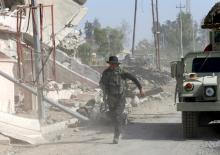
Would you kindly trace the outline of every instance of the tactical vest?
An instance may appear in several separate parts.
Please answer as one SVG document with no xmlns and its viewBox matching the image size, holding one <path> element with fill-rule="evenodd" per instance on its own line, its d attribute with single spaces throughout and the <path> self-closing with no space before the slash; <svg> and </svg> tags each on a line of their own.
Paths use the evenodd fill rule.
<svg viewBox="0 0 220 155">
<path fill-rule="evenodd" d="M 123 73 L 122 69 L 119 68 L 114 70 L 110 72 L 109 71 L 108 80 L 109 80 L 108 83 L 108 93 L 112 95 L 120 95 L 124 93 L 126 89 L 126 83 L 125 79 L 122 78 L 122 73 Z"/>
</svg>

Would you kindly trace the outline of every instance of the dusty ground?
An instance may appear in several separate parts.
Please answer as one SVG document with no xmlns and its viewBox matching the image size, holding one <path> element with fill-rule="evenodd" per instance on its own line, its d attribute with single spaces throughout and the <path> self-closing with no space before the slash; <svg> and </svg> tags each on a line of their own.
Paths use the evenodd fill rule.
<svg viewBox="0 0 220 155">
<path fill-rule="evenodd" d="M 132 155 L 136 154 L 143 155 L 149 154 L 150 155 L 167 155 L 165 154 L 174 155 L 216 155 L 220 154 L 220 134 L 213 130 L 207 129 L 201 130 L 200 139 L 192 140 L 186 140 L 182 137 L 181 120 L 181 114 L 175 111 L 175 106 L 173 102 L 173 96 L 172 96 L 163 100 L 158 100 L 145 103 L 136 108 L 129 117 L 131 122 L 126 126 L 122 135 L 122 139 L 118 145 L 112 144 L 112 139 L 113 137 L 111 124 L 107 123 L 98 124 L 96 123 L 91 123 L 82 127 L 78 130 L 70 128 L 64 131 L 61 138 L 54 143 L 36 146 L 24 145 L 16 145 L 8 146 L 0 145 L 1 154 L 4 155 L 104 155 Z M 171 83 L 165 87 L 165 91 L 173 91 L 173 84 Z"/>
</svg>

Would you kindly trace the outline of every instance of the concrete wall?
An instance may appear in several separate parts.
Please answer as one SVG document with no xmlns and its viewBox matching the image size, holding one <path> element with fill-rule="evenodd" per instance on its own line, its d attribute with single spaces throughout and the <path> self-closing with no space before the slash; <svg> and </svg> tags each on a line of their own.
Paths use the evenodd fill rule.
<svg viewBox="0 0 220 155">
<path fill-rule="evenodd" d="M 1 76 L 0 77 L 0 88 L 1 86 L 0 93 L 0 112 L 11 113 L 15 113 L 14 96 L 14 83 L 13 83 L 6 79 Z M 15 62 L 5 61 L 0 60 L 1 71 L 5 72 L 6 73 L 12 77 L 14 77 L 13 71 L 14 63 Z"/>
<path fill-rule="evenodd" d="M 65 66 L 58 62 L 56 62 L 56 81 L 60 83 L 73 83 L 77 81 L 79 81 L 82 85 L 87 86 L 93 88 L 94 88 L 98 87 L 99 83 L 92 80 L 87 76 L 83 76 L 83 75 L 76 72 L 70 69 L 69 69 Z M 47 71 L 49 72 L 50 79 L 53 79 L 54 76 L 53 75 L 52 70 Z M 52 61 L 50 61 L 50 65 L 52 65 Z M 50 66 L 49 68 L 51 68 Z"/>
<path fill-rule="evenodd" d="M 78 4 L 72 0 L 40 0 L 37 2 L 46 5 L 54 5 L 54 24 L 56 39 L 57 42 L 61 40 L 74 29 L 72 26 L 77 26 L 82 19 L 86 14 L 87 12 L 87 8 Z M 51 27 L 52 23 L 51 19 L 52 19 L 51 13 L 51 9 L 49 8 L 44 8 L 44 18 L 43 23 L 44 21 L 43 32 L 43 42 L 49 45 L 51 44 L 51 37 L 52 31 Z M 28 33 L 32 35 L 33 31 L 32 30 L 32 18 L 30 22 L 30 27 Z M 28 16 L 26 16 L 26 26 L 28 22 Z M 71 27 L 71 29 L 69 28 L 67 27 Z"/>
<path fill-rule="evenodd" d="M 95 83 L 99 83 L 100 77 L 101 76 L 99 72 L 88 66 L 89 65 L 82 64 L 75 59 L 72 58 L 67 55 L 63 52 L 59 50 L 56 50 L 56 54 L 57 54 L 56 60 L 62 64 L 62 63 L 67 62 L 68 62 L 70 66 L 69 67 L 68 69 L 72 70 L 72 71 L 77 73 L 84 77 L 85 77 L 95 82 Z"/>
</svg>

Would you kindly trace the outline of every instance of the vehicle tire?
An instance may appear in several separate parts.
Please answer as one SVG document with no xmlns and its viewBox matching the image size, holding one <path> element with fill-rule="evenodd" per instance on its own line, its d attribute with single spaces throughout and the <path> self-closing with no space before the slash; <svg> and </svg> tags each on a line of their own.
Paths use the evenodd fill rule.
<svg viewBox="0 0 220 155">
<path fill-rule="evenodd" d="M 182 120 L 183 132 L 183 136 L 186 138 L 193 138 L 197 137 L 198 120 L 198 113 L 196 112 L 182 112 Z"/>
</svg>

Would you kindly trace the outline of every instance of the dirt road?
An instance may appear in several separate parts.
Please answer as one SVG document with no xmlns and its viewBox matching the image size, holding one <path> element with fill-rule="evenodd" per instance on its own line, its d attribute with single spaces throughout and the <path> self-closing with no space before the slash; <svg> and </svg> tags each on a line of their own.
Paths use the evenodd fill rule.
<svg viewBox="0 0 220 155">
<path fill-rule="evenodd" d="M 200 135 L 201 138 L 196 140 L 186 140 L 182 137 L 181 120 L 181 113 L 175 111 L 175 107 L 173 103 L 173 98 L 171 97 L 164 100 L 152 101 L 141 105 L 135 109 L 129 117 L 131 122 L 125 127 L 120 143 L 118 145 L 112 144 L 113 133 L 111 124 L 107 123 L 97 124 L 92 123 L 80 128 L 78 132 L 74 129 L 68 129 L 64 131 L 62 137 L 58 138 L 56 143 L 37 146 L 11 146 L 5 150 L 2 154 L 7 155 L 136 155 L 134 154 L 143 155 L 167 155 L 165 154 L 174 155 L 216 155 L 220 154 L 220 148 L 219 133 L 216 132 L 217 130 L 202 129 Z"/>
</svg>

